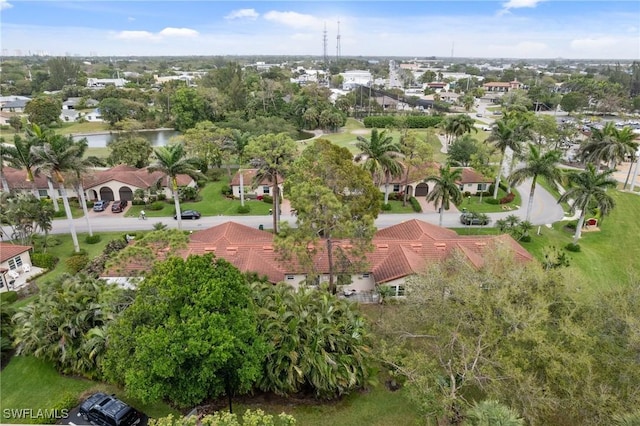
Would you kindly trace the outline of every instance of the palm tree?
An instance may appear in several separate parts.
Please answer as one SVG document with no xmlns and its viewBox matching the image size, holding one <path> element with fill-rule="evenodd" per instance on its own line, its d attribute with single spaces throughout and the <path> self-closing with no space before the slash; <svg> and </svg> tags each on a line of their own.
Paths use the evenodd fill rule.
<svg viewBox="0 0 640 426">
<path fill-rule="evenodd" d="M 587 210 L 593 202 L 596 208 L 600 211 L 601 216 L 607 215 L 615 206 L 615 200 L 605 191 L 609 188 L 615 188 L 618 184 L 611 176 L 613 170 L 598 172 L 593 164 L 587 164 L 586 169 L 582 171 L 573 173 L 569 175 L 569 182 L 573 185 L 559 198 L 558 203 L 572 200 L 572 211 L 580 210 L 581 211 L 573 241 L 576 245 L 580 237 Z"/>
<path fill-rule="evenodd" d="M 449 210 L 451 202 L 458 204 L 462 202 L 462 195 L 457 182 L 461 177 L 462 169 L 457 169 L 451 170 L 449 165 L 442 167 L 441 165 L 439 176 L 430 176 L 425 179 L 425 182 L 433 182 L 434 186 L 428 194 L 426 198 L 427 202 L 434 202 L 435 208 L 440 210 L 439 226 L 442 226 L 444 210 Z"/>
<path fill-rule="evenodd" d="M 601 129 L 594 129 L 590 138 L 580 149 L 580 156 L 586 161 L 596 163 L 598 170 L 602 161 L 609 163 L 610 168 L 614 168 L 620 162 L 624 161 L 627 156 L 631 156 L 633 159 L 639 143 L 635 142 L 636 136 L 630 127 L 626 127 L 622 129 L 617 129 L 613 123 L 609 122 Z"/>
<path fill-rule="evenodd" d="M 469 115 L 465 114 L 459 114 L 446 117 L 443 123 L 443 129 L 447 135 L 447 143 L 450 144 L 457 138 L 467 133 L 471 133 L 472 130 L 476 132 L 479 130 L 474 126 L 474 121 Z"/>
<path fill-rule="evenodd" d="M 84 158 L 84 155 L 88 146 L 88 142 L 86 138 L 84 138 L 79 141 L 73 143 L 78 147 L 78 155 L 69 169 L 75 173 L 75 178 L 73 181 L 74 188 L 79 197 L 83 212 L 87 224 L 89 236 L 93 236 L 92 228 L 90 223 L 86 200 L 82 181 L 82 177 L 87 171 L 89 167 L 93 166 L 92 162 Z"/>
<path fill-rule="evenodd" d="M 24 169 L 26 172 L 25 182 L 31 182 L 32 186 L 32 191 L 35 196 L 40 197 L 35 183 L 33 170 L 34 166 L 34 161 L 31 155 L 31 147 L 35 145 L 37 141 L 32 139 L 22 139 L 19 135 L 15 135 L 13 146 L 2 144 L 2 161 L 6 161 L 10 166 L 19 169 Z"/>
<path fill-rule="evenodd" d="M 373 129 L 369 140 L 362 137 L 358 137 L 358 141 L 355 146 L 362 151 L 360 157 L 367 157 L 363 165 L 364 169 L 370 172 L 377 186 L 379 186 L 379 182 L 377 178 L 384 176 L 385 182 L 385 192 L 384 203 L 388 205 L 388 196 L 389 182 L 391 177 L 400 177 L 404 168 L 402 164 L 398 159 L 402 157 L 400 146 L 393 141 L 393 137 L 387 134 L 387 129 L 379 133 L 377 129 Z"/>
<path fill-rule="evenodd" d="M 58 135 L 53 135 L 43 146 L 34 146 L 30 149 L 34 160 L 36 172 L 42 172 L 51 180 L 55 179 L 59 186 L 74 246 L 75 253 L 80 251 L 80 250 L 72 214 L 69 203 L 65 185 L 65 179 L 62 172 L 71 171 L 82 155 L 82 147 L 74 142 L 72 136 L 66 137 Z"/>
<path fill-rule="evenodd" d="M 524 426 L 524 421 L 515 410 L 496 401 L 486 401 L 476 402 L 467 412 L 467 417 L 464 424 L 468 426 Z"/>
<path fill-rule="evenodd" d="M 516 136 L 517 132 L 516 127 L 516 123 L 511 120 L 503 119 L 496 121 L 491 134 L 487 139 L 488 142 L 492 142 L 495 147 L 501 152 L 501 158 L 499 168 L 496 177 L 493 198 L 496 199 L 497 197 L 500 181 L 505 159 L 505 151 L 510 148 L 514 155 L 519 155 L 521 148 L 520 140 Z"/>
<path fill-rule="evenodd" d="M 179 199 L 177 177 L 180 174 L 185 174 L 195 179 L 201 177 L 201 173 L 197 169 L 197 160 L 193 158 L 187 158 L 183 144 L 175 144 L 171 145 L 158 147 L 154 149 L 154 154 L 156 158 L 156 162 L 148 167 L 149 173 L 159 171 L 167 175 L 171 181 L 171 188 L 174 200 L 176 215 L 178 222 L 178 229 L 182 230 L 180 202 Z"/>
<path fill-rule="evenodd" d="M 542 153 L 540 147 L 533 144 L 529 144 L 529 150 L 525 166 L 513 172 L 509 178 L 511 185 L 518 185 L 528 178 L 532 179 L 530 192 L 526 216 L 526 221 L 530 220 L 537 180 L 539 178 L 544 179 L 548 185 L 554 189 L 557 189 L 557 185 L 562 177 L 558 164 L 561 158 L 561 151 L 553 150 Z"/>
<path fill-rule="evenodd" d="M 26 128 L 26 133 L 31 142 L 31 146 L 40 146 L 49 141 L 55 136 L 53 130 L 38 126 L 38 125 L 34 123 Z M 53 203 L 55 213 L 59 211 L 58 198 L 53 185 L 53 181 L 51 176 L 46 176 L 50 196 Z"/>
</svg>

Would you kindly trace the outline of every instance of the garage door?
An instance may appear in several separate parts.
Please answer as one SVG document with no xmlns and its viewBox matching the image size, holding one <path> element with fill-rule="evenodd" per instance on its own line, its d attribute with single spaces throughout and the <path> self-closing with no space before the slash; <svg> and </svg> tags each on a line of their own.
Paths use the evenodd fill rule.
<svg viewBox="0 0 640 426">
<path fill-rule="evenodd" d="M 419 183 L 416 187 L 415 191 L 415 195 L 416 197 L 421 196 L 426 196 L 428 193 L 429 192 L 429 188 L 427 184 L 425 183 Z"/>
</svg>

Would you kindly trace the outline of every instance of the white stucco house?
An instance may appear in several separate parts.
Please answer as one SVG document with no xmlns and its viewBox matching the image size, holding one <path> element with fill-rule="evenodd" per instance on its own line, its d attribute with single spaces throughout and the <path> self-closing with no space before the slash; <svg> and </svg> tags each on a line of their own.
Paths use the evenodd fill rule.
<svg viewBox="0 0 640 426">
<path fill-rule="evenodd" d="M 259 169 L 241 169 L 234 175 L 230 184 L 234 198 L 240 198 L 241 190 L 241 181 L 240 177 L 242 172 L 242 182 L 244 189 L 245 196 L 249 196 L 249 198 L 253 198 L 266 195 L 273 196 L 272 182 L 267 179 L 256 181 L 256 176 Z M 278 175 L 278 186 L 280 194 L 283 194 L 283 178 Z"/>
</svg>

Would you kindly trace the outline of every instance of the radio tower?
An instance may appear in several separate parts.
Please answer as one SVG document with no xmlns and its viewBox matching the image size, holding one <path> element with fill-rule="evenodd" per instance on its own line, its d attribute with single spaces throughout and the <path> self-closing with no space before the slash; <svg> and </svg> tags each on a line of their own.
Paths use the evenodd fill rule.
<svg viewBox="0 0 640 426">
<path fill-rule="evenodd" d="M 340 25 L 340 21 L 338 21 L 338 28 L 336 40 L 337 40 L 336 49 L 336 61 L 339 62 L 341 58 L 341 44 Z"/>
<path fill-rule="evenodd" d="M 323 56 L 325 68 L 326 69 L 328 68 L 328 64 L 327 45 L 327 36 L 326 21 L 324 25 L 323 36 Z"/>
</svg>

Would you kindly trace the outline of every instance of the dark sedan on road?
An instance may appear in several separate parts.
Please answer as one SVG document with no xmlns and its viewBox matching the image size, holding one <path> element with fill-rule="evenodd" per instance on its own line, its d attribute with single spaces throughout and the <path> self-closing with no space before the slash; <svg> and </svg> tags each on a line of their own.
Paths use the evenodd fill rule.
<svg viewBox="0 0 640 426">
<path fill-rule="evenodd" d="M 181 212 L 181 219 L 185 220 L 186 219 L 195 220 L 200 218 L 201 217 L 201 213 L 195 210 L 186 210 Z M 177 219 L 177 215 L 174 215 L 174 219 L 178 220 Z"/>
<path fill-rule="evenodd" d="M 460 217 L 460 222 L 465 225 L 486 225 L 490 222 L 490 218 L 484 214 L 480 214 L 471 212 L 463 212 Z"/>
</svg>

